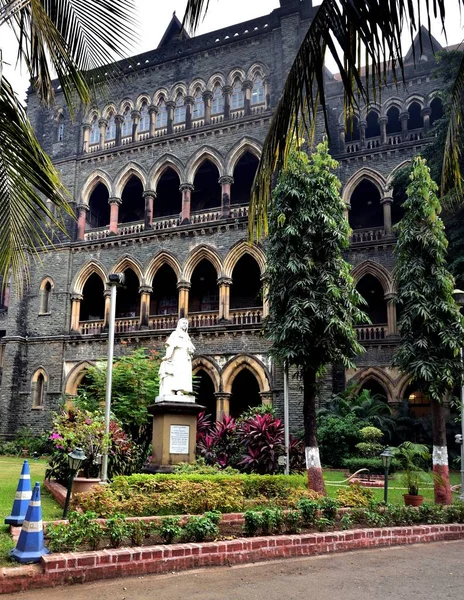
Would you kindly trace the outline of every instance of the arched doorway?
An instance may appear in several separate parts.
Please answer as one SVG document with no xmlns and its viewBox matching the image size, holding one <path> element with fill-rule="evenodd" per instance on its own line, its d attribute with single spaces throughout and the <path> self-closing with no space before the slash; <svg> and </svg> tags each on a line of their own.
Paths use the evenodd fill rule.
<svg viewBox="0 0 464 600">
<path fill-rule="evenodd" d="M 199 369 L 194 375 L 194 391 L 196 396 L 196 400 L 199 405 L 205 406 L 205 414 L 211 416 L 211 420 L 215 422 L 217 417 L 216 408 L 216 401 L 214 384 L 209 374 L 203 369 Z"/>
<path fill-rule="evenodd" d="M 356 285 L 357 290 L 368 304 L 361 307 L 361 308 L 368 316 L 373 325 L 383 324 L 387 324 L 387 305 L 384 296 L 384 291 L 382 285 L 376 277 L 370 274 L 365 274 Z"/>
<path fill-rule="evenodd" d="M 156 273 L 153 279 L 153 289 L 150 302 L 150 315 L 172 315 L 178 313 L 178 302 L 177 279 L 175 272 L 168 264 L 163 264 Z"/>
<path fill-rule="evenodd" d="M 166 168 L 158 182 L 156 190 L 157 194 L 154 203 L 154 217 L 156 218 L 179 215 L 182 209 L 182 195 L 180 191 L 180 181 L 177 172 L 170 168 Z"/>
<path fill-rule="evenodd" d="M 360 388 L 359 392 L 366 390 L 370 392 L 371 397 L 377 397 L 387 403 L 387 393 L 383 385 L 375 379 L 371 377 L 364 381 Z"/>
<path fill-rule="evenodd" d="M 408 123 L 408 130 L 414 130 L 423 128 L 423 118 L 421 114 L 421 105 L 417 102 L 412 102 L 408 109 L 408 116 L 409 114 Z"/>
<path fill-rule="evenodd" d="M 366 139 L 380 136 L 380 131 L 379 116 L 376 111 L 370 111 L 367 116 L 366 121 L 366 128 L 365 135 Z"/>
<path fill-rule="evenodd" d="M 261 283 L 260 279 L 261 275 L 259 267 L 255 259 L 248 254 L 244 254 L 237 262 L 233 270 L 232 277 L 233 282 L 230 292 L 230 309 L 253 308 L 262 306 L 261 291 Z"/>
<path fill-rule="evenodd" d="M 231 204 L 248 204 L 250 199 L 250 194 L 255 175 L 259 162 L 258 158 L 250 152 L 245 152 L 236 165 L 233 173 L 234 183 L 232 184 L 231 195 Z"/>
<path fill-rule="evenodd" d="M 386 117 L 387 115 L 386 131 L 387 135 L 398 134 L 402 132 L 402 128 L 401 123 L 399 116 L 400 112 L 397 107 L 393 106 L 387 112 Z"/>
<path fill-rule="evenodd" d="M 116 318 L 134 318 L 140 316 L 140 305 L 139 282 L 138 278 L 134 271 L 130 268 L 128 268 L 124 271 L 125 277 L 125 282 L 124 286 L 119 288 L 117 293 L 116 310 Z"/>
<path fill-rule="evenodd" d="M 203 259 L 194 269 L 191 280 L 191 287 L 189 295 L 189 312 L 207 312 L 218 311 L 219 307 L 219 294 L 217 282 L 217 274 L 215 269 L 209 260 Z"/>
<path fill-rule="evenodd" d="M 221 206 L 221 187 L 219 183 L 219 172 L 217 167 L 210 161 L 206 159 L 201 165 L 196 172 L 193 184 L 194 189 L 191 195 L 191 211 L 198 211 L 207 210 Z"/>
<path fill-rule="evenodd" d="M 376 185 L 367 179 L 363 179 L 357 186 L 353 192 L 350 200 L 351 208 L 349 216 L 349 220 L 350 224 L 353 229 L 360 229 L 383 226 L 383 210 L 380 201 L 380 193 Z"/>
<path fill-rule="evenodd" d="M 107 187 L 100 181 L 93 190 L 89 198 L 89 210 L 87 216 L 87 220 L 92 228 L 104 227 L 110 224 L 110 216 L 109 193 Z"/>
<path fill-rule="evenodd" d="M 232 383 L 232 394 L 230 402 L 230 415 L 235 418 L 237 418 L 244 412 L 250 408 L 261 405 L 260 391 L 258 382 L 254 374 L 247 368 L 243 368 L 236 375 Z"/>
<path fill-rule="evenodd" d="M 97 273 L 93 273 L 87 280 L 83 288 L 83 298 L 80 304 L 80 312 L 79 321 L 89 321 L 104 320 L 104 315 L 105 304 L 104 295 L 104 285 L 102 280 Z"/>
<path fill-rule="evenodd" d="M 119 212 L 119 223 L 128 223 L 143 220 L 145 215 L 145 201 L 143 197 L 143 185 L 139 178 L 132 175 L 125 185 L 122 194 L 122 201 Z"/>
</svg>

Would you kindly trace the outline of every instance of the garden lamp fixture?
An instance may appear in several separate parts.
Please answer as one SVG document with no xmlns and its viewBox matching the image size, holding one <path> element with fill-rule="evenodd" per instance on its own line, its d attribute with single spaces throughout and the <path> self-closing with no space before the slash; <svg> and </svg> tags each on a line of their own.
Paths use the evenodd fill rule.
<svg viewBox="0 0 464 600">
<path fill-rule="evenodd" d="M 458 440 L 456 435 L 456 442 L 461 444 L 461 489 L 460 500 L 464 502 L 464 443 L 461 441 L 464 440 L 464 379 L 461 383 L 460 397 L 461 407 L 461 426 L 460 443 Z M 464 305 L 464 290 L 454 289 L 453 294 L 454 298 L 461 310 Z M 463 356 L 463 350 L 461 347 L 460 351 L 460 355 L 461 365 L 464 361 Z"/>
<path fill-rule="evenodd" d="M 392 453 L 391 449 L 387 447 L 380 455 L 384 469 L 384 503 L 387 504 L 388 502 L 388 479 L 389 471 L 391 464 L 393 454 Z"/>
<path fill-rule="evenodd" d="M 67 514 L 72 490 L 73 482 L 77 472 L 78 472 L 84 460 L 87 458 L 82 449 L 83 448 L 77 448 L 68 454 L 68 464 L 70 473 L 68 482 L 68 486 L 66 498 L 63 513 L 63 519 L 66 519 Z"/>
</svg>

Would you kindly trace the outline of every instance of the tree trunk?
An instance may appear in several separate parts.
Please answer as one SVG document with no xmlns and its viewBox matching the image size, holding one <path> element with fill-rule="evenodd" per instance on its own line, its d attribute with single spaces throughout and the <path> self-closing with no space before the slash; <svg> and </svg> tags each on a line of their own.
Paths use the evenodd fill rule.
<svg viewBox="0 0 464 600">
<path fill-rule="evenodd" d="M 317 440 L 316 411 L 316 372 L 310 368 L 305 368 L 303 371 L 304 405 L 303 403 L 304 423 L 304 434 L 306 465 L 309 489 L 322 493 L 326 495 L 325 485 L 324 483 Z"/>
<path fill-rule="evenodd" d="M 434 491 L 435 503 L 440 504 L 451 504 L 452 498 L 449 478 L 448 455 L 447 451 L 446 428 L 445 415 L 443 403 L 432 399 L 431 404 L 433 435 L 433 470 L 435 478 L 434 481 Z"/>
</svg>

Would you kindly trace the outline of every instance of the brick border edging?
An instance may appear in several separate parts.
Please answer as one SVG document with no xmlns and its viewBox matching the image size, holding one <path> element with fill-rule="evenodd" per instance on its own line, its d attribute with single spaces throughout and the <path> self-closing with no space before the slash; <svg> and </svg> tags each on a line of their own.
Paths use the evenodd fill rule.
<svg viewBox="0 0 464 600">
<path fill-rule="evenodd" d="M 118 577 L 158 574 L 201 567 L 231 565 L 280 558 L 318 555 L 359 549 L 439 541 L 464 539 L 464 524 L 449 524 L 352 530 L 328 533 L 247 538 L 217 542 L 179 544 L 115 549 L 91 552 L 45 555 L 38 565 L 1 569 L 0 594 L 74 583 L 81 583 Z"/>
</svg>

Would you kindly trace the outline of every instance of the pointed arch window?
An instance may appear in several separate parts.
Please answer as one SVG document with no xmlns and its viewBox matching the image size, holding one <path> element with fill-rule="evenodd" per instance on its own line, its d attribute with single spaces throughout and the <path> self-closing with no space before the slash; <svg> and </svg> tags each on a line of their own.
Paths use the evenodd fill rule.
<svg viewBox="0 0 464 600">
<path fill-rule="evenodd" d="M 109 117 L 107 126 L 106 135 L 106 139 L 107 141 L 114 140 L 116 137 L 116 124 L 115 120 L 114 113 L 111 113 Z"/>
<path fill-rule="evenodd" d="M 244 107 L 244 103 L 244 92 L 243 94 L 241 83 L 237 80 L 233 87 L 231 98 L 231 110 L 236 110 Z"/>
<path fill-rule="evenodd" d="M 63 118 L 62 116 L 58 124 L 57 133 L 57 142 L 63 142 L 64 138 L 64 125 Z"/>
<path fill-rule="evenodd" d="M 50 313 L 50 305 L 52 289 L 51 281 L 47 280 L 42 283 L 40 290 L 40 314 L 46 314 Z"/>
<path fill-rule="evenodd" d="M 167 111 L 166 106 L 164 101 L 161 101 L 158 108 L 158 112 L 156 118 L 156 128 L 162 128 L 167 126 Z"/>
<path fill-rule="evenodd" d="M 43 408 L 44 404 L 45 397 L 46 379 L 44 374 L 41 370 L 38 374 L 34 375 L 32 382 L 31 388 L 32 394 L 32 408 Z"/>
<path fill-rule="evenodd" d="M 263 104 L 265 101 L 265 91 L 264 84 L 262 79 L 259 75 L 255 80 L 253 86 L 251 100 L 251 105 Z"/>
<path fill-rule="evenodd" d="M 128 137 L 132 135 L 132 121 L 131 112 L 129 107 L 127 107 L 123 115 L 124 120 L 123 121 L 121 131 L 121 137 Z"/>
<path fill-rule="evenodd" d="M 197 91 L 194 98 L 193 113 L 193 119 L 199 119 L 203 117 L 204 117 L 204 111 L 205 113 L 203 98 L 200 90 L 197 90 Z"/>
<path fill-rule="evenodd" d="M 184 99 L 180 94 L 177 96 L 174 114 L 174 123 L 182 123 L 185 121 L 186 117 L 186 108 L 184 103 Z"/>
<path fill-rule="evenodd" d="M 214 89 L 212 101 L 212 111 L 211 111 L 213 115 L 223 113 L 224 111 L 224 100 L 222 90 L 220 86 L 216 85 Z"/>
<path fill-rule="evenodd" d="M 149 131 L 150 125 L 150 117 L 148 109 L 148 105 L 145 101 L 142 105 L 140 113 L 139 130 L 139 132 L 144 132 Z"/>
<path fill-rule="evenodd" d="M 95 116 L 92 121 L 91 125 L 90 136 L 90 145 L 98 144 L 100 141 L 100 131 L 98 123 L 97 117 Z"/>
</svg>

